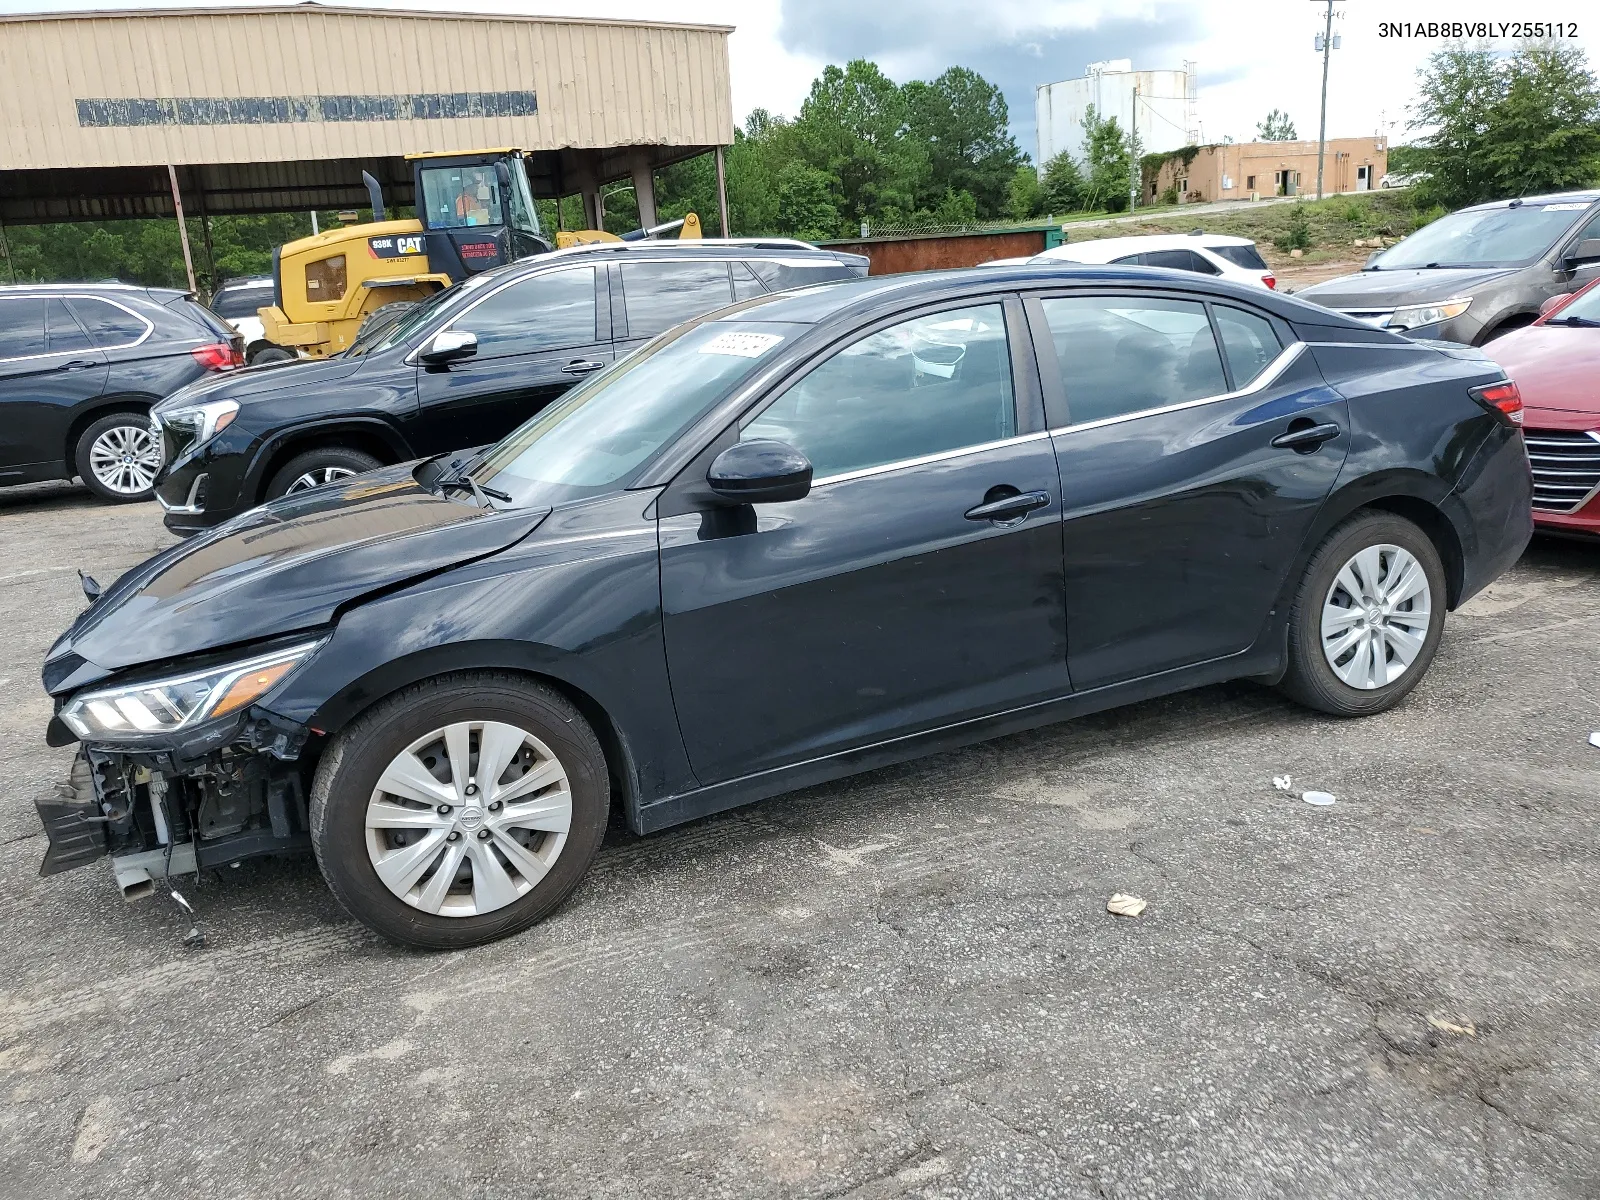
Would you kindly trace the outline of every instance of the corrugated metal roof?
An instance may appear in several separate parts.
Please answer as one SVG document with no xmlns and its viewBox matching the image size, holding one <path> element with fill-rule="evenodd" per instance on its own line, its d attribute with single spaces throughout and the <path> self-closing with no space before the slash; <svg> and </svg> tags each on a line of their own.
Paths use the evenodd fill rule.
<svg viewBox="0 0 1600 1200">
<path fill-rule="evenodd" d="M 1 171 L 97 167 L 271 163 L 390 158 L 410 152 L 510 145 L 533 150 L 702 147 L 731 143 L 733 132 L 726 26 L 303 6 L 21 15 L 0 18 Z"/>
</svg>

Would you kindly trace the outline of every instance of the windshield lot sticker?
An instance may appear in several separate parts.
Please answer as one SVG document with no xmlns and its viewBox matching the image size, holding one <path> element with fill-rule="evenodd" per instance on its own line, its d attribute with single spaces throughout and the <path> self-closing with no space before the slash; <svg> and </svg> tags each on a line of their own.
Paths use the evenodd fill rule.
<svg viewBox="0 0 1600 1200">
<path fill-rule="evenodd" d="M 1565 202 L 1561 203 L 1543 205 L 1543 211 L 1578 211 L 1587 209 L 1590 205 L 1585 202 L 1574 203 L 1572 202 Z"/>
<path fill-rule="evenodd" d="M 717 336 L 699 349 L 699 353 L 732 355 L 749 358 L 758 358 L 784 339 L 782 335 L 744 332 L 725 332 Z"/>
</svg>

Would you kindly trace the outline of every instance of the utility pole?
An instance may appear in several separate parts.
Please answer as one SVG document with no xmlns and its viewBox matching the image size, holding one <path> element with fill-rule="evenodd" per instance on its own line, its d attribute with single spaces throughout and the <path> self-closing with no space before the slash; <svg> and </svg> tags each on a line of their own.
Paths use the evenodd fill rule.
<svg viewBox="0 0 1600 1200">
<path fill-rule="evenodd" d="M 1323 199 L 1324 191 L 1324 168 L 1326 133 L 1327 93 L 1330 61 L 1333 44 L 1331 29 L 1332 25 L 1334 0 L 1326 0 L 1325 30 L 1322 40 L 1323 62 L 1317 181 L 1317 200 Z"/>
<path fill-rule="evenodd" d="M 1140 166 L 1137 154 L 1138 145 L 1136 132 L 1137 126 L 1137 108 L 1139 97 L 1139 89 L 1136 84 L 1133 89 L 1128 148 L 1130 163 L 1129 202 L 1129 213 L 1133 212 L 1137 202 L 1140 179 Z"/>
</svg>

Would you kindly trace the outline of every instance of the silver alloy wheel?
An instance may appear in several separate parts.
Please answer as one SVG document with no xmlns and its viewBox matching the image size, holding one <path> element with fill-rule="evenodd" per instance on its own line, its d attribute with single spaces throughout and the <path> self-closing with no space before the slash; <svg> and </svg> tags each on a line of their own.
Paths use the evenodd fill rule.
<svg viewBox="0 0 1600 1200">
<path fill-rule="evenodd" d="M 1388 543 L 1360 549 L 1339 571 L 1325 598 L 1321 621 L 1322 650 L 1329 665 L 1344 683 L 1360 690 L 1374 690 L 1395 682 L 1407 671 L 1426 643 L 1431 616 L 1431 591 L 1423 565 L 1406 549 Z"/>
<path fill-rule="evenodd" d="M 322 468 L 317 468 L 299 475 L 286 489 L 285 495 L 297 493 L 340 481 L 355 476 L 357 472 L 346 467 L 331 466 Z"/>
<path fill-rule="evenodd" d="M 422 911 L 450 917 L 476 916 L 498 910 L 527 894 L 551 869 L 565 844 L 572 819 L 572 795 L 565 767 L 542 741 L 515 725 L 490 721 L 462 721 L 424 735 L 398 754 L 384 771 L 368 802 L 365 820 L 368 856 L 380 880 L 399 898 Z"/>
<path fill-rule="evenodd" d="M 90 446 L 89 455 L 90 468 L 98 482 L 111 491 L 124 495 L 134 495 L 150 490 L 162 465 L 163 451 L 161 443 L 147 424 L 114 425 L 99 435 Z"/>
</svg>

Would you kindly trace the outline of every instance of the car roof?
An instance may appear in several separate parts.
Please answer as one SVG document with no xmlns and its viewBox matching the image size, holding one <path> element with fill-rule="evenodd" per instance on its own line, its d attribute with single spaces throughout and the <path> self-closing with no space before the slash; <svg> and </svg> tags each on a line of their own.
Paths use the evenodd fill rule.
<svg viewBox="0 0 1600 1200">
<path fill-rule="evenodd" d="M 1514 206 L 1523 207 L 1536 207 L 1559 203 L 1592 203 L 1600 199 L 1600 189 L 1585 189 L 1568 192 L 1515 198 L 1474 205 L 1458 211 L 1484 211 Z"/>
<path fill-rule="evenodd" d="M 1160 249 L 1185 249 L 1224 246 L 1249 246 L 1255 244 L 1251 239 L 1237 236 L 1200 233 L 1181 234 L 1140 235 L 1089 240 L 1073 243 L 1069 242 L 1042 252 L 1042 256 L 1062 258 L 1081 253 L 1107 258 Z"/>
<path fill-rule="evenodd" d="M 124 283 L 116 281 L 107 282 L 71 282 L 27 283 L 0 285 L 0 294 L 12 292 L 72 292 L 105 291 L 145 292 L 152 290 L 142 285 Z"/>
<path fill-rule="evenodd" d="M 245 289 L 268 288 L 275 286 L 272 276 L 258 276 L 230 279 L 225 281 L 218 286 L 218 291 L 233 288 Z"/>
<path fill-rule="evenodd" d="M 749 301 L 724 312 L 717 320 L 813 324 L 903 301 L 957 299 L 969 294 L 989 294 L 1010 289 L 1026 292 L 1064 287 L 1110 288 L 1134 286 L 1236 299 L 1299 324 L 1314 324 L 1372 332 L 1371 327 L 1342 314 L 1282 293 L 1187 271 L 1161 268 L 1070 263 L 1063 259 L 1041 262 L 1035 259 L 1024 265 L 981 266 L 883 276 L 814 285 Z"/>
</svg>

